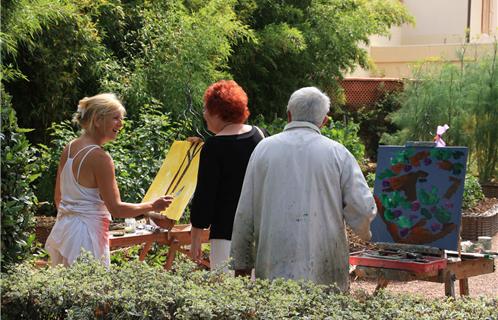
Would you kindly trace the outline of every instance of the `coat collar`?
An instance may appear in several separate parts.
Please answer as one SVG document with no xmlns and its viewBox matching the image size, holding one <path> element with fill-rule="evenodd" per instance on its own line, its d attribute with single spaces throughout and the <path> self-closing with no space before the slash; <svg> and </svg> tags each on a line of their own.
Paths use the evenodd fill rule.
<svg viewBox="0 0 498 320">
<path fill-rule="evenodd" d="M 291 121 L 290 123 L 286 123 L 288 124 L 284 127 L 284 131 L 285 131 L 296 128 L 308 128 L 313 130 L 317 132 L 317 133 L 321 133 L 320 129 L 314 124 L 309 122 L 303 121 Z"/>
</svg>

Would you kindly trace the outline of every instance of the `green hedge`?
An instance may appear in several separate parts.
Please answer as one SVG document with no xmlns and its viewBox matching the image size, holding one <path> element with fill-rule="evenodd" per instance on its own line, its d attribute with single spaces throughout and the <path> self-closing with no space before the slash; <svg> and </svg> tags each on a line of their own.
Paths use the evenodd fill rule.
<svg viewBox="0 0 498 320">
<path fill-rule="evenodd" d="M 326 137 L 342 144 L 349 150 L 359 163 L 363 163 L 365 152 L 365 146 L 361 141 L 358 134 L 359 130 L 359 125 L 352 121 L 344 122 L 346 121 L 335 121 L 329 116 L 329 123 L 321 128 L 321 134 Z M 282 132 L 287 122 L 286 120 L 277 117 L 270 122 L 266 122 L 264 116 L 260 115 L 250 122 L 265 129 L 272 135 Z"/>
<path fill-rule="evenodd" d="M 371 296 L 364 293 L 349 295 L 340 294 L 334 287 L 279 280 L 271 282 L 259 280 L 254 282 L 246 279 L 228 277 L 222 274 L 196 271 L 191 263 L 179 261 L 172 272 L 165 272 L 159 267 L 151 267 L 144 263 L 134 262 L 118 267 L 114 266 L 108 271 L 94 261 L 74 264 L 70 269 L 58 268 L 36 269 L 27 263 L 19 265 L 7 275 L 2 277 L 2 319 L 9 319 L 206 319 L 400 319 L 498 319 L 498 300 L 486 298 L 472 299 L 439 299 L 435 301 L 421 297 L 402 295 L 393 296 L 387 293 Z"/>
<path fill-rule="evenodd" d="M 28 129 L 19 128 L 16 114 L 11 104 L 11 97 L 4 92 L 3 83 L 0 87 L 1 105 L 1 132 L 0 136 L 1 152 L 1 247 L 0 263 L 3 270 L 11 264 L 22 261 L 30 252 L 30 247 L 34 240 L 32 233 L 34 229 L 34 212 L 36 208 L 37 199 L 33 192 L 33 182 L 40 176 L 38 162 L 35 156 L 36 150 L 29 142 L 25 135 Z"/>
</svg>

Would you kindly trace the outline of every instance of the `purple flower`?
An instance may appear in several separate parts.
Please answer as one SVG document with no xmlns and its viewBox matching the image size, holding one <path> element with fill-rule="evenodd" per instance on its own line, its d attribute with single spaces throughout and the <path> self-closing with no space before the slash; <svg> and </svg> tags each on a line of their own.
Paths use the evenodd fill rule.
<svg viewBox="0 0 498 320">
<path fill-rule="evenodd" d="M 402 215 L 402 211 L 398 209 L 396 210 L 395 210 L 392 212 L 395 218 L 397 218 L 401 216 Z"/>
<path fill-rule="evenodd" d="M 417 200 L 416 200 L 412 202 L 411 205 L 411 210 L 414 211 L 418 211 L 420 208 L 420 202 Z"/>
<path fill-rule="evenodd" d="M 390 182 L 388 180 L 384 180 L 382 181 L 382 185 L 385 189 L 386 188 L 390 187 Z"/>
<path fill-rule="evenodd" d="M 406 172 L 410 171 L 412 168 L 412 166 L 410 165 L 405 165 L 404 170 Z"/>
<path fill-rule="evenodd" d="M 428 166 L 429 165 L 433 162 L 432 161 L 430 158 L 425 158 L 424 161 L 424 165 Z"/>
</svg>

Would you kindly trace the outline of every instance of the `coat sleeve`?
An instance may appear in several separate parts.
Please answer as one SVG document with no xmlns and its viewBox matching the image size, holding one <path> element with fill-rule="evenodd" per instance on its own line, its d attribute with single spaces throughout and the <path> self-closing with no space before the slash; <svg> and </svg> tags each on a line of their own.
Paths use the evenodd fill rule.
<svg viewBox="0 0 498 320">
<path fill-rule="evenodd" d="M 373 196 L 369 188 L 358 164 L 356 160 L 350 152 L 346 150 L 343 169 L 341 173 L 341 185 L 344 217 L 346 222 L 361 239 L 368 241 L 371 237 L 370 225 L 376 214 L 377 210 Z"/>
<path fill-rule="evenodd" d="M 256 169 L 256 158 L 254 152 L 248 164 L 235 216 L 232 236 L 231 249 L 232 267 L 236 270 L 241 270 L 252 269 L 254 266 L 254 255 L 255 251 L 254 234 L 254 207 L 255 188 L 254 184 L 255 180 L 255 175 L 258 173 Z"/>
</svg>

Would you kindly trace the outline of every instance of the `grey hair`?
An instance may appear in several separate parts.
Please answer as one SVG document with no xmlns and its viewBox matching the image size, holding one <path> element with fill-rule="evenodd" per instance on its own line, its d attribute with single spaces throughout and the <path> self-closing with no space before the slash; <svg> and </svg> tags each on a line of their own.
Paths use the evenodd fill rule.
<svg viewBox="0 0 498 320">
<path fill-rule="evenodd" d="M 330 108 L 330 100 L 328 96 L 317 88 L 315 87 L 306 87 L 298 90 L 293 93 L 290 98 L 287 106 L 287 110 L 291 115 L 293 121 L 304 121 L 312 123 L 318 126 L 321 125 Z"/>
</svg>

